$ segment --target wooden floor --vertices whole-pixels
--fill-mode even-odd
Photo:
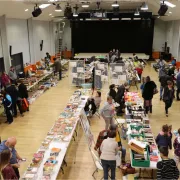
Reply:
[[[46,92],[33,103],[30,107],[30,112],[25,113],[25,117],[19,117],[15,119],[13,124],[9,125],[2,123],[6,120],[0,117],[0,135],[2,140],[6,139],[11,136],[15,136],[18,140],[16,148],[18,152],[23,158],[27,158],[27,162],[20,167],[21,176],[26,169],[32,158],[33,153],[36,152],[47,133],[58,116],[60,112],[62,112],[74,90],[77,88],[70,86],[68,76],[61,81],[59,83],[57,87],[52,88]],[[87,180],[92,180],[92,173],[95,169],[85,138],[81,129],[78,142],[72,142],[67,154],[66,159],[68,166],[64,168],[66,174],[59,173],[58,179]],[[160,131],[163,124],[172,124],[173,130],[180,128],[180,120],[179,116],[180,108],[180,102],[174,101],[173,105],[169,112],[169,118],[165,117],[164,107],[164,103],[161,101],[159,101],[159,94],[156,94],[153,100],[153,113],[150,117],[151,121],[151,125],[155,136]],[[96,140],[99,131],[103,130],[105,126],[103,119],[95,117],[91,121],[91,125],[92,131]],[[156,83],[159,87],[159,84],[157,74],[150,65],[145,68],[143,73],[143,77],[149,75]],[[102,89],[103,100],[108,91],[108,85]],[[117,179],[122,179],[121,173],[118,168],[116,174]],[[102,175],[102,172],[98,172],[96,175],[97,179],[101,179]],[[127,143],[123,141],[123,146],[127,147]],[[129,159],[129,155],[127,155],[127,159]],[[170,157],[173,157],[172,152]]]

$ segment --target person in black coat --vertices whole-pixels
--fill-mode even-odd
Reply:
[[[22,80],[18,87],[19,95],[20,98],[23,99],[25,98],[27,101],[28,103],[28,100],[27,100],[29,96],[28,95],[28,91],[26,86],[23,82]],[[28,105],[27,111],[29,111],[29,107]]]
[[[18,107],[18,108],[20,112],[21,116],[23,116],[23,111],[22,111],[19,99],[19,94],[18,90],[17,90],[15,85],[12,84],[8,84],[6,87],[6,92],[11,96],[12,100],[12,108],[14,116],[15,117],[17,117],[17,105]]]
[[[115,86],[115,84],[113,84],[109,86],[110,91],[109,92],[109,96],[111,96],[115,102],[116,95]]]
[[[173,82],[172,81],[168,81],[167,84],[167,85],[164,89],[163,100],[165,104],[165,109],[166,117],[168,117],[168,109],[172,106],[173,100],[175,96],[174,95],[174,91]]]
[[[157,87],[155,83],[154,82],[153,80],[152,82],[149,76],[146,77],[146,82],[144,86],[142,97],[144,98],[144,107],[146,111],[147,114],[149,110],[150,112],[151,114],[152,112],[152,101],[154,93],[154,91],[156,88]]]
[[[123,110],[125,102],[124,99],[124,94],[125,92],[128,88],[128,84],[126,81],[124,84],[119,87],[116,95],[115,101],[119,104],[121,105],[117,108],[117,115],[120,116],[124,113]]]

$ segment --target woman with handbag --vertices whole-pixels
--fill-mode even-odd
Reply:
[[[167,81],[167,85],[164,89],[163,98],[163,100],[165,104],[165,109],[166,117],[168,117],[168,109],[172,106],[173,100],[175,96],[174,95],[174,91],[173,82],[171,81]]]
[[[154,82],[153,80],[152,82],[149,76],[146,77],[146,82],[144,86],[142,96],[144,99],[144,107],[146,111],[147,114],[150,110],[150,113],[152,113],[152,103],[153,95],[157,93],[157,91],[156,87],[157,87],[155,83]]]
[[[102,152],[100,158],[101,160],[104,173],[104,180],[108,180],[108,174],[110,168],[111,172],[111,180],[115,180],[116,163],[116,155],[119,149],[118,144],[115,139],[116,135],[116,131],[110,131],[108,134],[108,138],[104,140],[103,141],[100,148],[101,152]]]

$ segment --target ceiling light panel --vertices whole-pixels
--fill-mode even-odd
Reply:
[[[40,7],[39,8],[43,9],[46,8],[52,4],[42,4],[38,6]]]

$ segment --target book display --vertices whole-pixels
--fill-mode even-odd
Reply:
[[[29,180],[31,179],[36,180],[49,179],[56,179],[59,172],[62,167],[67,150],[72,139],[75,138],[74,132],[76,131],[76,127],[80,119],[83,120],[86,125],[87,118],[83,110],[87,100],[89,97],[91,93],[91,91],[82,89],[83,90],[78,90],[74,92],[64,110],[59,116],[52,127],[47,134],[45,138],[42,142],[38,151],[34,153],[31,164],[29,166],[24,174],[23,179]],[[88,138],[91,138],[90,134]]]
[[[110,84],[120,85],[127,81],[127,77],[125,69],[125,64],[123,63],[110,63]]]
[[[139,96],[139,94],[134,92],[127,92],[126,94],[125,92],[126,110],[126,120],[128,129],[127,133],[128,137],[128,143],[130,150],[130,155],[132,166],[134,167],[156,169],[156,166],[157,162],[161,160],[157,145],[156,144],[152,131],[151,127],[149,123],[149,119],[148,115],[145,114],[145,111],[142,105],[143,105],[142,100]]]

